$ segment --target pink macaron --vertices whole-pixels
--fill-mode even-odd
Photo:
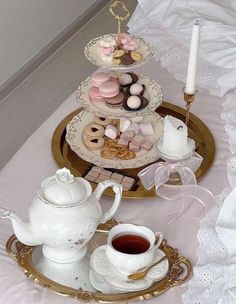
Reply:
[[[124,98],[124,94],[123,92],[119,92],[116,96],[110,97],[109,98],[107,97],[104,98],[107,105],[110,106],[114,107],[118,106],[122,106],[121,105],[123,102]]]
[[[91,101],[96,102],[104,101],[103,97],[100,95],[99,88],[98,88],[94,86],[90,88],[89,91],[89,97]]]
[[[103,82],[99,87],[99,91],[101,96],[106,97],[113,97],[119,94],[119,86],[117,82],[113,81],[105,81],[107,82]]]
[[[102,72],[97,73],[93,74],[91,78],[92,80],[92,85],[96,87],[99,87],[102,83],[110,80],[110,76],[106,73]]]

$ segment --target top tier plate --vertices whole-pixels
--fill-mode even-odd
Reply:
[[[137,42],[139,43],[139,47],[137,51],[141,53],[143,57],[141,61],[133,63],[134,64],[127,65],[119,64],[121,65],[116,65],[111,62],[106,62],[102,60],[100,55],[98,52],[98,46],[99,40],[106,37],[111,35],[115,38],[116,38],[116,34],[109,34],[107,35],[100,36],[98,37],[93,39],[85,46],[84,53],[86,58],[92,63],[97,66],[105,68],[114,69],[129,69],[131,68],[138,67],[144,64],[152,57],[154,53],[152,45],[144,40],[143,38],[139,37],[134,37]]]
[[[131,118],[140,115],[144,115],[154,111],[160,106],[162,102],[163,94],[161,86],[154,80],[148,77],[141,74],[137,74],[140,79],[136,83],[144,84],[146,88],[146,93],[143,95],[149,100],[149,104],[144,108],[140,110],[134,111],[126,111],[123,107],[119,107],[115,108],[107,106],[105,102],[92,102],[89,98],[89,89],[92,85],[92,80],[91,75],[79,85],[76,96],[77,100],[81,103],[84,109],[89,112],[98,116],[114,118],[118,119],[125,118]],[[115,76],[111,71],[110,75]]]

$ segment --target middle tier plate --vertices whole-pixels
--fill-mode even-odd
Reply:
[[[157,82],[150,78],[141,74],[138,74],[139,79],[137,83],[145,85],[146,89],[144,96],[149,100],[149,104],[144,108],[140,110],[136,111],[128,111],[121,107],[110,107],[103,101],[96,102],[92,102],[89,98],[89,90],[92,86],[92,80],[91,75],[79,85],[76,96],[77,100],[82,104],[83,108],[89,112],[97,115],[97,116],[113,118],[130,118],[135,117],[139,115],[143,115],[148,113],[153,112],[160,106],[162,102],[163,94],[161,87]],[[111,76],[115,76],[115,73],[111,73],[110,72]]]
[[[137,153],[135,158],[128,160],[114,159],[105,159],[100,156],[100,151],[89,150],[84,144],[83,139],[83,130],[88,124],[92,123],[94,119],[94,115],[86,111],[82,111],[74,117],[68,124],[66,130],[66,140],[70,146],[71,149],[81,158],[95,165],[106,168],[123,169],[138,168],[158,160],[160,156],[157,152],[155,143],[162,134],[163,124],[163,119],[160,115],[156,113],[152,113],[146,114],[144,118],[144,122],[151,122],[154,130],[154,134],[150,135],[148,139],[154,143],[153,147],[150,151],[143,153],[141,151]]]

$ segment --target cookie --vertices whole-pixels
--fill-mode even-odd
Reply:
[[[105,147],[110,148],[115,148],[117,145],[117,140],[108,139],[110,140],[106,140],[105,143]]]
[[[128,151],[128,153],[121,159],[126,160],[134,159],[136,157],[136,153],[132,151]]]
[[[91,138],[101,138],[104,134],[105,131],[103,126],[100,125],[95,123],[90,123],[92,124],[89,124],[85,127],[83,131],[84,131],[84,134]]]
[[[123,102],[124,98],[124,93],[120,92],[119,94],[113,97],[109,98],[105,98],[105,101],[108,106],[117,107],[121,106]]]
[[[114,63],[112,64],[119,65],[121,64],[121,59],[117,58],[113,58],[112,62]]]
[[[85,133],[83,136],[83,141],[85,146],[90,150],[99,150],[104,146],[105,142],[106,141],[102,138],[104,137],[96,138],[92,138],[88,136]]]
[[[127,147],[122,145],[118,145],[117,148],[118,153],[117,153],[116,157],[120,159],[123,159],[129,152],[128,148]]]
[[[94,116],[94,123],[98,124],[102,126],[106,126],[112,124],[112,122],[113,120],[108,118],[96,116]]]
[[[111,159],[115,157],[116,157],[116,156],[118,152],[116,148],[103,147],[100,152],[100,154],[102,158]]]
[[[132,51],[129,52],[131,58],[136,62],[138,62],[142,60],[143,58],[142,54],[138,52]]]
[[[120,59],[125,53],[125,51],[121,49],[117,49],[119,50],[115,50],[113,54],[113,58],[118,59]]]
[[[130,65],[134,63],[135,62],[128,53],[125,53],[121,58],[120,56],[121,62],[123,65]]]

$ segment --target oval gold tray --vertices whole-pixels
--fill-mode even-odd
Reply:
[[[39,246],[28,246],[23,244],[18,241],[15,235],[12,235],[6,243],[6,249],[9,255],[15,259],[18,263],[26,276],[30,279],[53,292],[65,296],[67,296],[81,300],[86,302],[95,300],[104,303],[120,303],[121,301],[150,299],[152,297],[157,296],[165,292],[171,288],[180,285],[188,280],[192,274],[192,266],[189,260],[179,254],[177,249],[174,249],[167,244],[167,241],[164,240],[160,247],[167,256],[169,263],[169,269],[167,275],[161,280],[155,283],[150,287],[144,290],[114,294],[107,294],[99,292],[92,292],[80,289],[74,289],[58,283],[44,276],[35,266],[33,256]],[[106,243],[107,234],[112,227],[118,223],[113,219],[99,226],[97,231],[88,245],[89,252],[92,253],[97,247]]]
[[[51,143],[51,147],[54,158],[59,167],[66,167],[71,170],[72,173],[77,176],[83,176],[87,172],[91,165],[89,162],[85,161],[72,151],[65,139],[67,125],[76,114],[77,114],[84,109],[81,108],[73,112],[63,119],[54,132]],[[215,143],[212,134],[206,125],[197,117],[190,112],[189,131],[189,137],[194,139],[197,147],[196,152],[203,157],[203,161],[200,167],[195,173],[198,181],[205,175],[210,168],[213,162],[215,154]],[[162,116],[171,115],[185,122],[185,116],[186,110],[180,107],[164,101],[161,106],[155,111]],[[124,191],[122,195],[125,198],[143,198],[154,197],[156,194],[154,189],[147,191],[144,189],[140,181],[138,181],[136,189],[132,191]],[[134,169],[116,169],[115,171],[137,178],[137,173],[148,165]],[[114,196],[113,190],[109,189],[105,191],[105,195]],[[96,187],[96,183],[91,183],[94,189]]]

